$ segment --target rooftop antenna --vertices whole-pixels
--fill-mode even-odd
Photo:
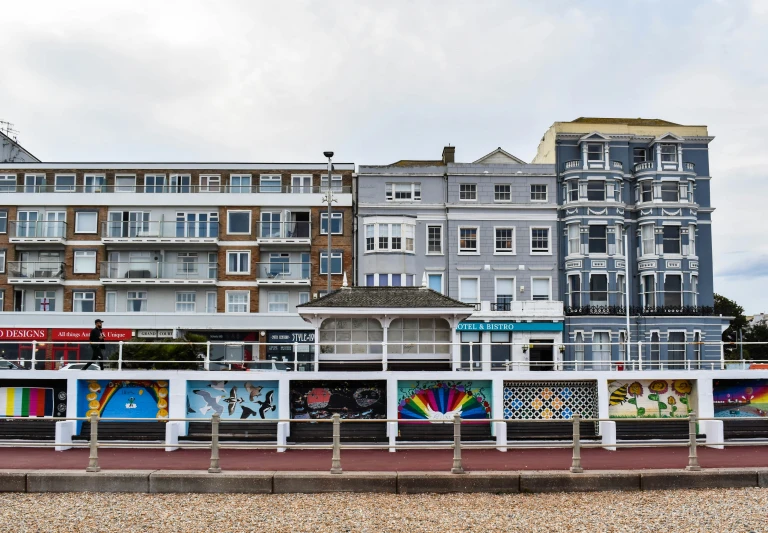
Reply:
[[[7,121],[0,120],[0,133],[2,133],[11,139],[15,142],[18,142],[18,135],[20,132],[14,128],[14,124]]]

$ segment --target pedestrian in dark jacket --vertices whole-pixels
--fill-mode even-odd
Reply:
[[[104,340],[104,336],[102,328],[103,321],[100,319],[95,319],[95,326],[90,333],[89,340],[92,352],[92,357],[82,370],[87,370],[95,360],[103,361]],[[102,367],[103,369],[103,362]]]

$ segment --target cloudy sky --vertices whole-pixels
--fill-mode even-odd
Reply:
[[[768,1],[512,1],[264,2],[26,1],[1,4],[0,119],[15,123],[23,146],[45,161],[319,161],[323,150],[334,149],[338,160],[366,164],[388,163],[403,158],[437,158],[446,142],[457,146],[457,160],[470,162],[499,146],[525,160],[532,160],[543,132],[554,122],[589,116],[660,118],[683,124],[706,124],[716,139],[710,146],[714,215],[715,290],[740,302],[748,312],[768,311],[768,244],[765,202],[768,196]]]

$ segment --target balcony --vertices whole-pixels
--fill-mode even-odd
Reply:
[[[67,224],[62,221],[10,221],[9,242],[16,243],[62,243],[65,241]]]
[[[661,306],[653,307],[631,306],[629,312],[630,316],[715,316],[714,307],[700,306]],[[565,311],[566,315],[571,316],[625,316],[625,306],[605,306],[599,305],[591,306],[587,306],[571,307],[567,307]]]
[[[20,184],[12,185],[3,184],[0,188],[0,193],[46,193],[67,194],[80,193],[97,194],[126,193],[149,194],[201,194],[222,193],[243,194],[266,193],[289,194],[325,194],[328,186],[313,186],[305,185],[287,186],[266,184],[240,185],[151,185],[147,186],[131,184],[111,185],[77,185],[57,186],[55,184],[27,185]],[[332,186],[333,194],[351,194],[351,186]]]
[[[564,168],[566,171],[580,169],[582,166],[582,161],[579,159],[575,160],[571,160],[564,163]]]
[[[311,273],[311,262],[300,263],[273,262],[269,263],[256,263],[256,277],[259,285],[310,285]]]
[[[637,163],[636,163],[633,168],[634,173],[635,173],[647,170],[653,170],[655,166],[655,165],[654,161],[645,161]]]
[[[293,221],[291,222],[257,222],[257,242],[259,245],[268,244],[296,244],[311,245],[311,223],[308,221]]]
[[[175,243],[188,244],[202,244],[207,243],[214,244],[218,242],[219,223],[215,221],[108,221],[102,223],[101,232],[102,242],[114,244],[125,243],[131,244],[144,243],[171,244]]]
[[[217,277],[217,264],[202,262],[183,262],[179,263],[161,262],[122,262],[109,261],[100,263],[100,279],[103,284],[115,285],[215,285]]]
[[[62,284],[64,277],[64,263],[58,262],[8,261],[8,284]]]
[[[484,301],[477,304],[474,312],[471,318],[480,318],[484,317],[493,318],[505,317],[510,318],[533,319],[555,319],[563,317],[563,302],[559,301],[504,301],[500,299],[496,302]]]

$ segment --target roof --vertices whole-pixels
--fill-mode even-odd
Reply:
[[[444,162],[441,160],[400,160],[396,162],[389,165],[383,165],[385,166],[394,167],[398,167],[433,166],[443,166]]]
[[[681,126],[679,124],[659,119],[627,118],[611,118],[589,117],[580,117],[570,122],[573,123],[606,124],[623,124],[633,126]]]
[[[499,147],[474,162],[476,164],[484,164],[507,163],[527,164],[524,161],[507,152],[500,147]]]
[[[40,160],[19,144],[17,140],[8,136],[4,132],[0,131],[0,162],[10,162],[25,163],[30,162],[39,163]],[[20,152],[27,155],[27,157],[34,161],[27,161],[26,160],[17,161],[20,157]],[[14,155],[13,151],[14,147],[17,151]]]
[[[348,287],[339,289],[315,300],[297,306],[298,309],[313,308],[352,308],[356,307],[375,308],[465,308],[470,311],[473,306],[451,298],[425,287]]]

